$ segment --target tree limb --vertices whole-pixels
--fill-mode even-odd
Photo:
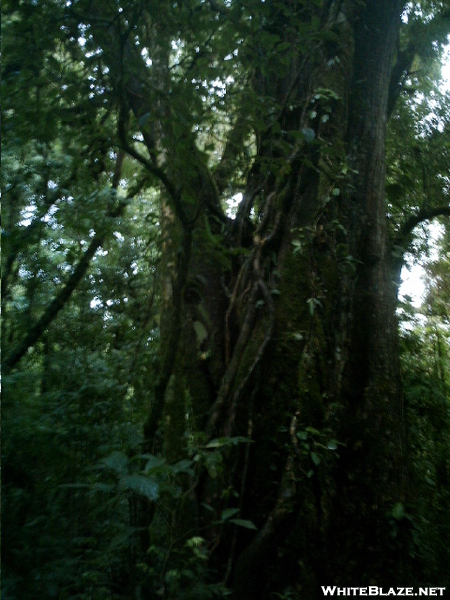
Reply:
[[[3,363],[3,371],[6,375],[14,368],[27,352],[32,347],[38,342],[42,335],[68,301],[78,284],[84,276],[95,253],[105,240],[106,233],[95,235],[73,272],[64,286],[49,305],[43,314],[29,331],[22,342],[17,345],[17,347],[12,350]],[[108,216],[114,218],[120,216],[128,203],[123,200],[116,209],[109,212]],[[119,152],[117,159],[113,183],[117,186],[120,179],[118,172],[118,166],[122,164],[123,156],[121,152]],[[127,200],[138,192],[135,187],[127,196]]]
[[[189,220],[182,201],[181,190],[177,189],[174,184],[163,170],[133,148],[129,143],[126,136],[125,122],[126,120],[124,113],[125,109],[123,109],[119,117],[118,130],[119,139],[123,150],[133,158],[143,165],[147,169],[149,173],[154,175],[161,181],[171,198],[173,202],[175,210],[180,221],[185,228],[189,227]]]
[[[34,326],[29,331],[25,338],[10,354],[3,363],[3,373],[8,374],[11,370],[21,359],[25,355],[29,348],[34,346],[47,328],[67,302],[75,288],[83,277],[89,265],[92,258],[97,250],[102,244],[104,239],[104,235],[95,235],[86,251],[72,274],[67,282],[47,308],[44,313]]]
[[[400,83],[403,74],[409,71],[411,67],[417,50],[415,39],[408,44],[405,50],[399,52],[396,63],[393,68],[389,85],[388,100],[388,107],[387,112],[388,120],[394,110],[402,88]]]
[[[421,223],[439,216],[450,216],[450,205],[426,209],[422,209],[417,213],[409,217],[401,227],[396,237],[395,241],[396,245],[402,246],[407,238],[416,226]]]

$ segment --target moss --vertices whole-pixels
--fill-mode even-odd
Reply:
[[[184,324],[179,345],[175,369],[166,392],[165,405],[163,420],[165,432],[165,445],[167,456],[172,460],[178,460],[185,455],[186,443],[186,430],[201,431],[208,410],[212,403],[213,391],[209,382],[207,370],[203,368],[194,329],[187,316],[182,320]]]

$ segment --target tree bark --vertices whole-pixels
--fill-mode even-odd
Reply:
[[[334,23],[347,52],[339,55],[345,72],[334,90],[347,101],[347,110],[336,111],[318,135],[336,145],[342,138],[353,177],[342,182],[338,201],[326,204],[320,196],[324,176],[315,181],[309,172],[297,180],[297,206],[291,211],[289,225],[316,225],[312,245],[312,260],[292,262],[286,244],[293,239],[287,232],[278,267],[285,288],[279,301],[276,321],[280,342],[274,340],[270,352],[267,384],[261,394],[261,440],[273,439],[276,434],[267,423],[280,422],[281,409],[299,412],[304,423],[324,432],[329,427],[337,439],[345,445],[335,466],[317,466],[285,519],[295,530],[293,546],[281,544],[291,556],[285,560],[292,570],[297,559],[308,564],[300,578],[299,588],[312,595],[319,594],[319,585],[331,580],[344,585],[349,581],[391,581],[395,570],[407,570],[407,557],[400,552],[396,559],[390,539],[388,514],[397,502],[405,502],[406,465],[402,398],[397,346],[396,289],[392,283],[392,264],[386,230],[384,145],[388,108],[388,94],[399,26],[400,2],[371,2],[363,8],[351,3],[342,3]],[[276,558],[273,543],[281,543],[275,532],[265,550],[253,548],[252,567],[254,586],[248,582],[249,571],[237,565],[236,598],[260,598],[264,588],[265,561]],[[268,491],[262,483],[267,463],[262,459],[251,487],[255,491],[247,509],[251,515],[261,504],[258,498],[267,497]],[[281,348],[280,336],[293,326],[299,327],[306,340],[298,360],[293,349]],[[342,260],[333,254],[341,236],[335,234],[329,224],[332,219],[345,227],[346,261],[353,265],[352,269],[342,270]],[[303,303],[309,302],[315,308],[308,327]],[[248,550],[244,550],[240,561],[248,562]],[[297,395],[296,401],[286,400],[287,395]],[[327,87],[316,80],[313,85]],[[283,385],[282,395],[275,390]],[[300,390],[294,391],[300,379]]]
[[[255,130],[257,156],[249,168],[246,189],[235,220],[227,219],[218,202],[229,178],[230,155],[243,137],[242,119],[237,118],[219,166],[212,173],[196,146],[190,122],[173,156],[158,164],[154,148],[172,136],[170,120],[160,117],[156,138],[143,135],[151,159],[140,157],[122,134],[123,147],[164,184],[169,204],[163,204],[168,235],[163,258],[161,373],[145,432],[149,448],[155,448],[156,435],[172,461],[184,456],[186,436],[202,434],[203,439],[244,436],[253,442],[223,451],[224,471],[215,478],[202,475],[193,485],[174,526],[181,545],[194,529],[202,533],[210,553],[210,566],[232,586],[234,599],[268,598],[292,585],[300,597],[322,597],[320,585],[395,585],[410,575],[405,539],[392,541],[390,516],[395,505],[406,503],[407,479],[402,398],[397,342],[395,267],[386,228],[385,181],[385,137],[402,6],[401,0],[331,1],[308,3],[267,3],[260,30],[291,46],[285,55],[258,47],[258,59],[249,78],[254,92],[270,106],[260,117],[267,125]],[[219,515],[224,508],[239,508],[239,518],[253,520],[259,532],[219,525],[203,505],[207,504]],[[132,75],[126,85],[129,105],[137,118],[147,112],[145,94],[136,94]],[[307,27],[308,37],[303,47],[291,23],[294,17]],[[231,503],[222,490],[234,489],[240,500]]]

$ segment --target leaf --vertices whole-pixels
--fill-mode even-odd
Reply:
[[[337,442],[334,440],[329,440],[327,444],[327,448],[330,450],[336,450],[338,446],[337,447]]]
[[[173,471],[176,473],[186,473],[190,475],[193,475],[194,473],[192,468],[193,464],[194,464],[192,460],[185,459],[180,461],[173,465]]]
[[[152,113],[149,112],[147,112],[141,116],[138,121],[140,127],[142,128],[147,122]]]
[[[157,500],[159,496],[159,486],[156,481],[148,477],[141,475],[126,475],[120,479],[120,488],[130,490],[147,498],[153,501]]]
[[[75,489],[85,489],[93,487],[89,484],[75,483],[71,483],[73,484],[60,484],[59,486],[60,488]]]
[[[193,324],[194,329],[196,334],[199,345],[203,344],[204,341],[208,338],[208,334],[207,330],[203,324],[199,321],[194,321]]]
[[[292,46],[291,42],[282,42],[278,44],[276,48],[277,52],[281,52],[288,49],[292,48]]]
[[[99,482],[92,484],[92,489],[96,491],[100,491],[109,493],[109,492],[113,491],[115,487],[111,484],[101,483],[102,482]]]
[[[303,136],[307,143],[311,143],[315,138],[315,133],[313,129],[309,128],[303,128],[302,131]]]
[[[166,462],[164,458],[156,456],[150,455],[146,455],[145,458],[148,458],[147,462],[145,466],[145,472],[147,473],[154,470],[161,469],[161,468],[166,466]]]
[[[118,451],[114,451],[108,456],[102,459],[101,462],[104,466],[117,473],[121,473],[125,471],[128,464],[128,457],[124,454]]]
[[[313,427],[309,426],[304,430],[306,431],[313,434],[317,435],[321,435],[319,430],[318,430]]]
[[[395,519],[399,520],[403,518],[405,514],[405,512],[404,507],[402,503],[398,502],[394,506],[392,510],[392,515]]]
[[[211,320],[205,307],[203,303],[201,302],[197,307],[199,313],[203,320],[207,325],[211,327]],[[202,276],[197,276],[197,279],[202,280],[203,285],[207,285],[206,279]]]
[[[185,546],[188,547],[197,547],[201,546],[204,543],[205,539],[199,536],[195,536],[186,541]]]
[[[206,448],[209,449],[222,447],[224,444],[222,440],[223,439],[212,439],[206,446]]]
[[[230,519],[230,522],[234,524],[248,529],[257,530],[257,528],[252,521],[248,520],[238,519]]]
[[[311,458],[314,464],[317,466],[320,464],[321,460],[317,453],[315,452],[311,452]]]
[[[247,438],[242,436],[237,436],[233,437],[224,437],[211,440],[206,446],[207,449],[216,448],[232,445],[237,445],[237,444],[251,441]]]
[[[124,545],[129,542],[129,538],[135,534],[139,529],[132,527],[127,527],[124,531],[113,537],[110,543],[108,548],[108,552],[110,552],[118,548],[122,548],[126,546]]]
[[[239,512],[239,509],[235,508],[229,508],[224,510],[223,509],[221,516],[221,521],[224,521],[228,519]]]
[[[214,452],[207,455],[205,462],[205,466],[207,470],[210,477],[214,479],[218,476],[222,469],[222,457],[220,452]]]

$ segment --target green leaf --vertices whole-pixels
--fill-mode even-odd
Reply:
[[[207,470],[210,477],[214,479],[218,476],[222,469],[222,457],[220,452],[214,452],[207,455],[205,462],[205,466]]]
[[[130,490],[147,498],[153,501],[157,500],[159,496],[159,486],[156,481],[148,477],[141,475],[127,475],[122,477],[119,484],[122,489]]]
[[[117,473],[121,473],[125,471],[127,467],[128,463],[128,457],[124,454],[118,451],[114,451],[108,456],[102,459],[101,462],[104,466]]]
[[[338,446],[336,441],[334,440],[329,440],[327,444],[327,448],[330,450],[336,450]]]
[[[149,473],[148,472],[159,469],[166,466],[166,462],[164,458],[151,455],[146,455],[145,458],[149,458],[148,459],[145,466],[145,472]]]
[[[321,435],[320,431],[312,427],[309,426],[304,430],[315,435]]]
[[[321,460],[317,453],[315,452],[311,452],[311,458],[314,464],[317,466],[320,464]]]
[[[185,459],[180,461],[173,465],[173,471],[176,473],[186,473],[190,475],[191,475],[195,474],[192,468],[193,464],[194,464],[192,460]]]
[[[224,510],[223,509],[221,516],[221,521],[224,521],[228,519],[239,512],[239,509],[235,508],[229,508]]]
[[[392,514],[395,519],[399,520],[403,518],[405,514],[405,512],[404,507],[402,503],[398,502],[394,506],[392,510]]]
[[[109,545],[108,550],[110,552],[119,548],[124,548],[129,542],[130,537],[134,535],[139,529],[132,527],[127,527],[124,531],[113,537]]]
[[[96,491],[100,491],[109,493],[115,489],[115,486],[111,484],[101,483],[102,482],[98,482],[93,484],[92,485],[92,489]]]
[[[152,113],[149,112],[147,112],[141,116],[138,121],[140,127],[142,128],[147,122]]]
[[[240,519],[230,519],[230,522],[234,524],[248,529],[257,530],[257,528],[252,521]]]
[[[282,42],[278,44],[276,48],[277,52],[281,52],[288,49],[292,48],[292,46],[291,42]]]
[[[203,538],[199,536],[194,536],[185,542],[186,547],[197,547],[201,546],[204,542],[204,538]]]
[[[194,321],[193,324],[194,329],[196,334],[199,345],[203,344],[203,343],[208,337],[208,333],[206,327],[199,321]]]
[[[315,138],[315,133],[313,129],[309,128],[303,128],[302,131],[303,136],[307,143],[311,143]]]
[[[206,446],[207,449],[217,448],[221,447],[225,445],[222,439],[214,439],[210,441]]]
[[[206,446],[207,449],[216,448],[232,445],[237,445],[237,444],[250,441],[249,439],[242,436],[237,436],[233,437],[224,437],[211,440]]]

